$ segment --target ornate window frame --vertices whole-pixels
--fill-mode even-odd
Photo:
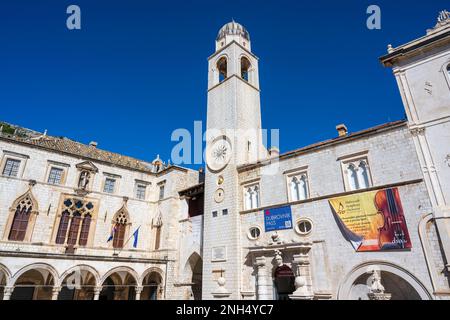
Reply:
[[[52,229],[51,244],[58,246],[67,246],[68,235],[72,219],[72,217],[69,218],[68,227],[66,232],[64,244],[60,244],[56,243],[56,240],[58,233],[63,212],[67,209],[64,203],[66,200],[81,201],[84,203],[88,203],[90,202],[93,204],[94,208],[88,212],[91,216],[91,218],[88,235],[88,239],[86,245],[80,246],[79,243],[81,231],[82,230],[83,218],[81,221],[79,226],[76,244],[72,247],[76,248],[80,247],[85,248],[93,246],[98,215],[99,204],[97,200],[93,198],[81,197],[70,194],[61,194],[60,198],[57,212],[55,218],[54,224]]]
[[[30,188],[29,190],[16,198],[10,207],[8,211],[9,212],[5,227],[3,234],[3,241],[18,242],[22,243],[25,242],[30,243],[31,241],[33,232],[37,217],[39,213],[38,203],[32,192]],[[32,203],[32,208],[28,222],[26,231],[25,236],[23,241],[13,241],[8,239],[11,229],[17,207],[21,201],[27,198],[28,196]]]
[[[129,237],[132,224],[131,221],[129,211],[125,202],[120,209],[114,214],[112,219],[111,222],[111,230],[118,223],[119,215],[124,214],[126,218],[125,217],[126,220],[124,224],[125,225],[124,240],[123,246],[120,248],[121,247],[114,248],[114,235],[112,241],[111,240],[108,244],[109,249],[119,250],[123,250],[127,249],[129,244],[125,242],[127,241]]]
[[[340,160],[341,170],[345,190],[348,191],[363,190],[369,188],[373,186],[372,170],[370,164],[371,163],[368,150],[360,152],[338,158],[338,162]],[[360,163],[364,161],[367,171],[368,185],[364,188],[359,187],[354,189],[351,186],[351,184],[348,178],[348,169],[349,165],[353,164],[356,169],[356,174],[358,169],[359,165],[355,165]],[[359,181],[359,178],[356,179]]]
[[[244,210],[255,210],[261,207],[261,188],[259,178],[255,181],[249,182],[242,184],[242,202]],[[249,188],[253,188],[253,192],[257,187],[256,202],[256,206],[253,206],[253,201],[251,198],[251,203],[249,208],[247,201],[247,191]]]
[[[311,192],[308,166],[304,166],[290,170],[284,172],[285,177],[286,189],[287,198],[288,202],[294,202],[306,200],[306,199],[310,198]],[[302,177],[304,176],[305,178],[306,190],[306,198],[304,199],[300,199],[300,198],[297,200],[293,199],[291,191],[291,180],[295,177]]]

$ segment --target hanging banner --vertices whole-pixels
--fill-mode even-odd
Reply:
[[[397,188],[378,190],[329,199],[329,202],[335,216],[348,240],[351,242],[356,251],[376,251],[396,249],[408,249],[412,247],[408,231],[398,190]]]
[[[290,205],[281,207],[264,210],[265,232],[271,231],[288,229],[292,229],[292,215]]]

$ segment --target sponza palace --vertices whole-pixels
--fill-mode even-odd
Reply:
[[[207,128],[219,132],[207,141],[205,172],[164,163],[160,158],[147,162],[102,150],[94,142],[88,145],[4,123],[0,131],[0,299],[116,299],[294,299],[450,299],[450,54],[450,14],[443,10],[434,26],[424,36],[399,47],[389,46],[387,54],[379,59],[383,66],[392,68],[408,119],[384,124],[351,134],[344,125],[339,125],[334,138],[281,154],[274,148],[267,150],[262,143],[258,58],[252,51],[249,32],[234,20],[221,28],[215,41],[215,52],[208,57]],[[227,135],[229,129],[257,132],[237,137]],[[265,174],[275,163],[276,171]]]

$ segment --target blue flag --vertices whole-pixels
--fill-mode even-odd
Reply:
[[[140,227],[138,227],[134,233],[133,236],[134,237],[133,246],[135,248],[137,247],[138,239],[139,231]]]
[[[111,230],[111,233],[108,239],[107,238],[107,242],[109,242],[113,240],[114,236],[114,235],[116,231],[117,226],[115,224]]]

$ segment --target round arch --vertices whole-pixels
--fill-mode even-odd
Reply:
[[[139,279],[139,282],[137,282],[141,285],[145,284],[143,283],[146,277],[152,273],[156,273],[161,279],[162,282],[164,278],[164,272],[161,268],[157,267],[150,267],[144,271]]]
[[[106,273],[103,276],[100,280],[99,284],[101,285],[102,284],[106,281],[107,278],[116,273],[123,273],[123,272],[127,273],[132,276],[132,277],[136,284],[140,283],[138,281],[139,278],[137,272],[133,269],[129,267],[125,266],[120,266],[122,267],[117,267],[110,270]],[[125,279],[121,279],[122,281]]]
[[[392,263],[384,261],[370,261],[361,264],[353,268],[344,278],[341,282],[337,294],[337,300],[347,300],[351,298],[351,292],[353,287],[357,280],[366,275],[372,270],[376,270],[390,274],[397,278],[402,280],[413,289],[414,289],[420,299],[425,300],[430,300],[433,298],[426,288],[412,273],[401,267]]]
[[[15,274],[11,279],[10,284],[14,285],[16,282],[22,275],[31,270],[44,270],[48,272],[52,275],[54,282],[55,287],[60,285],[59,280],[60,278],[55,268],[48,264],[44,263],[35,263],[26,266],[22,268],[18,271]]]
[[[90,266],[86,265],[76,265],[64,272],[61,276],[59,281],[61,286],[61,291],[58,297],[59,300],[94,300],[94,291],[93,289],[99,286],[100,278],[98,271],[94,268]],[[76,272],[78,272],[78,277],[76,276]]]
[[[65,271],[61,276],[58,283],[62,284],[67,277],[68,276],[77,270],[82,271],[88,272],[92,274],[95,280],[95,285],[97,286],[101,284],[100,281],[100,277],[99,273],[96,269],[91,266],[87,265],[76,265]]]

